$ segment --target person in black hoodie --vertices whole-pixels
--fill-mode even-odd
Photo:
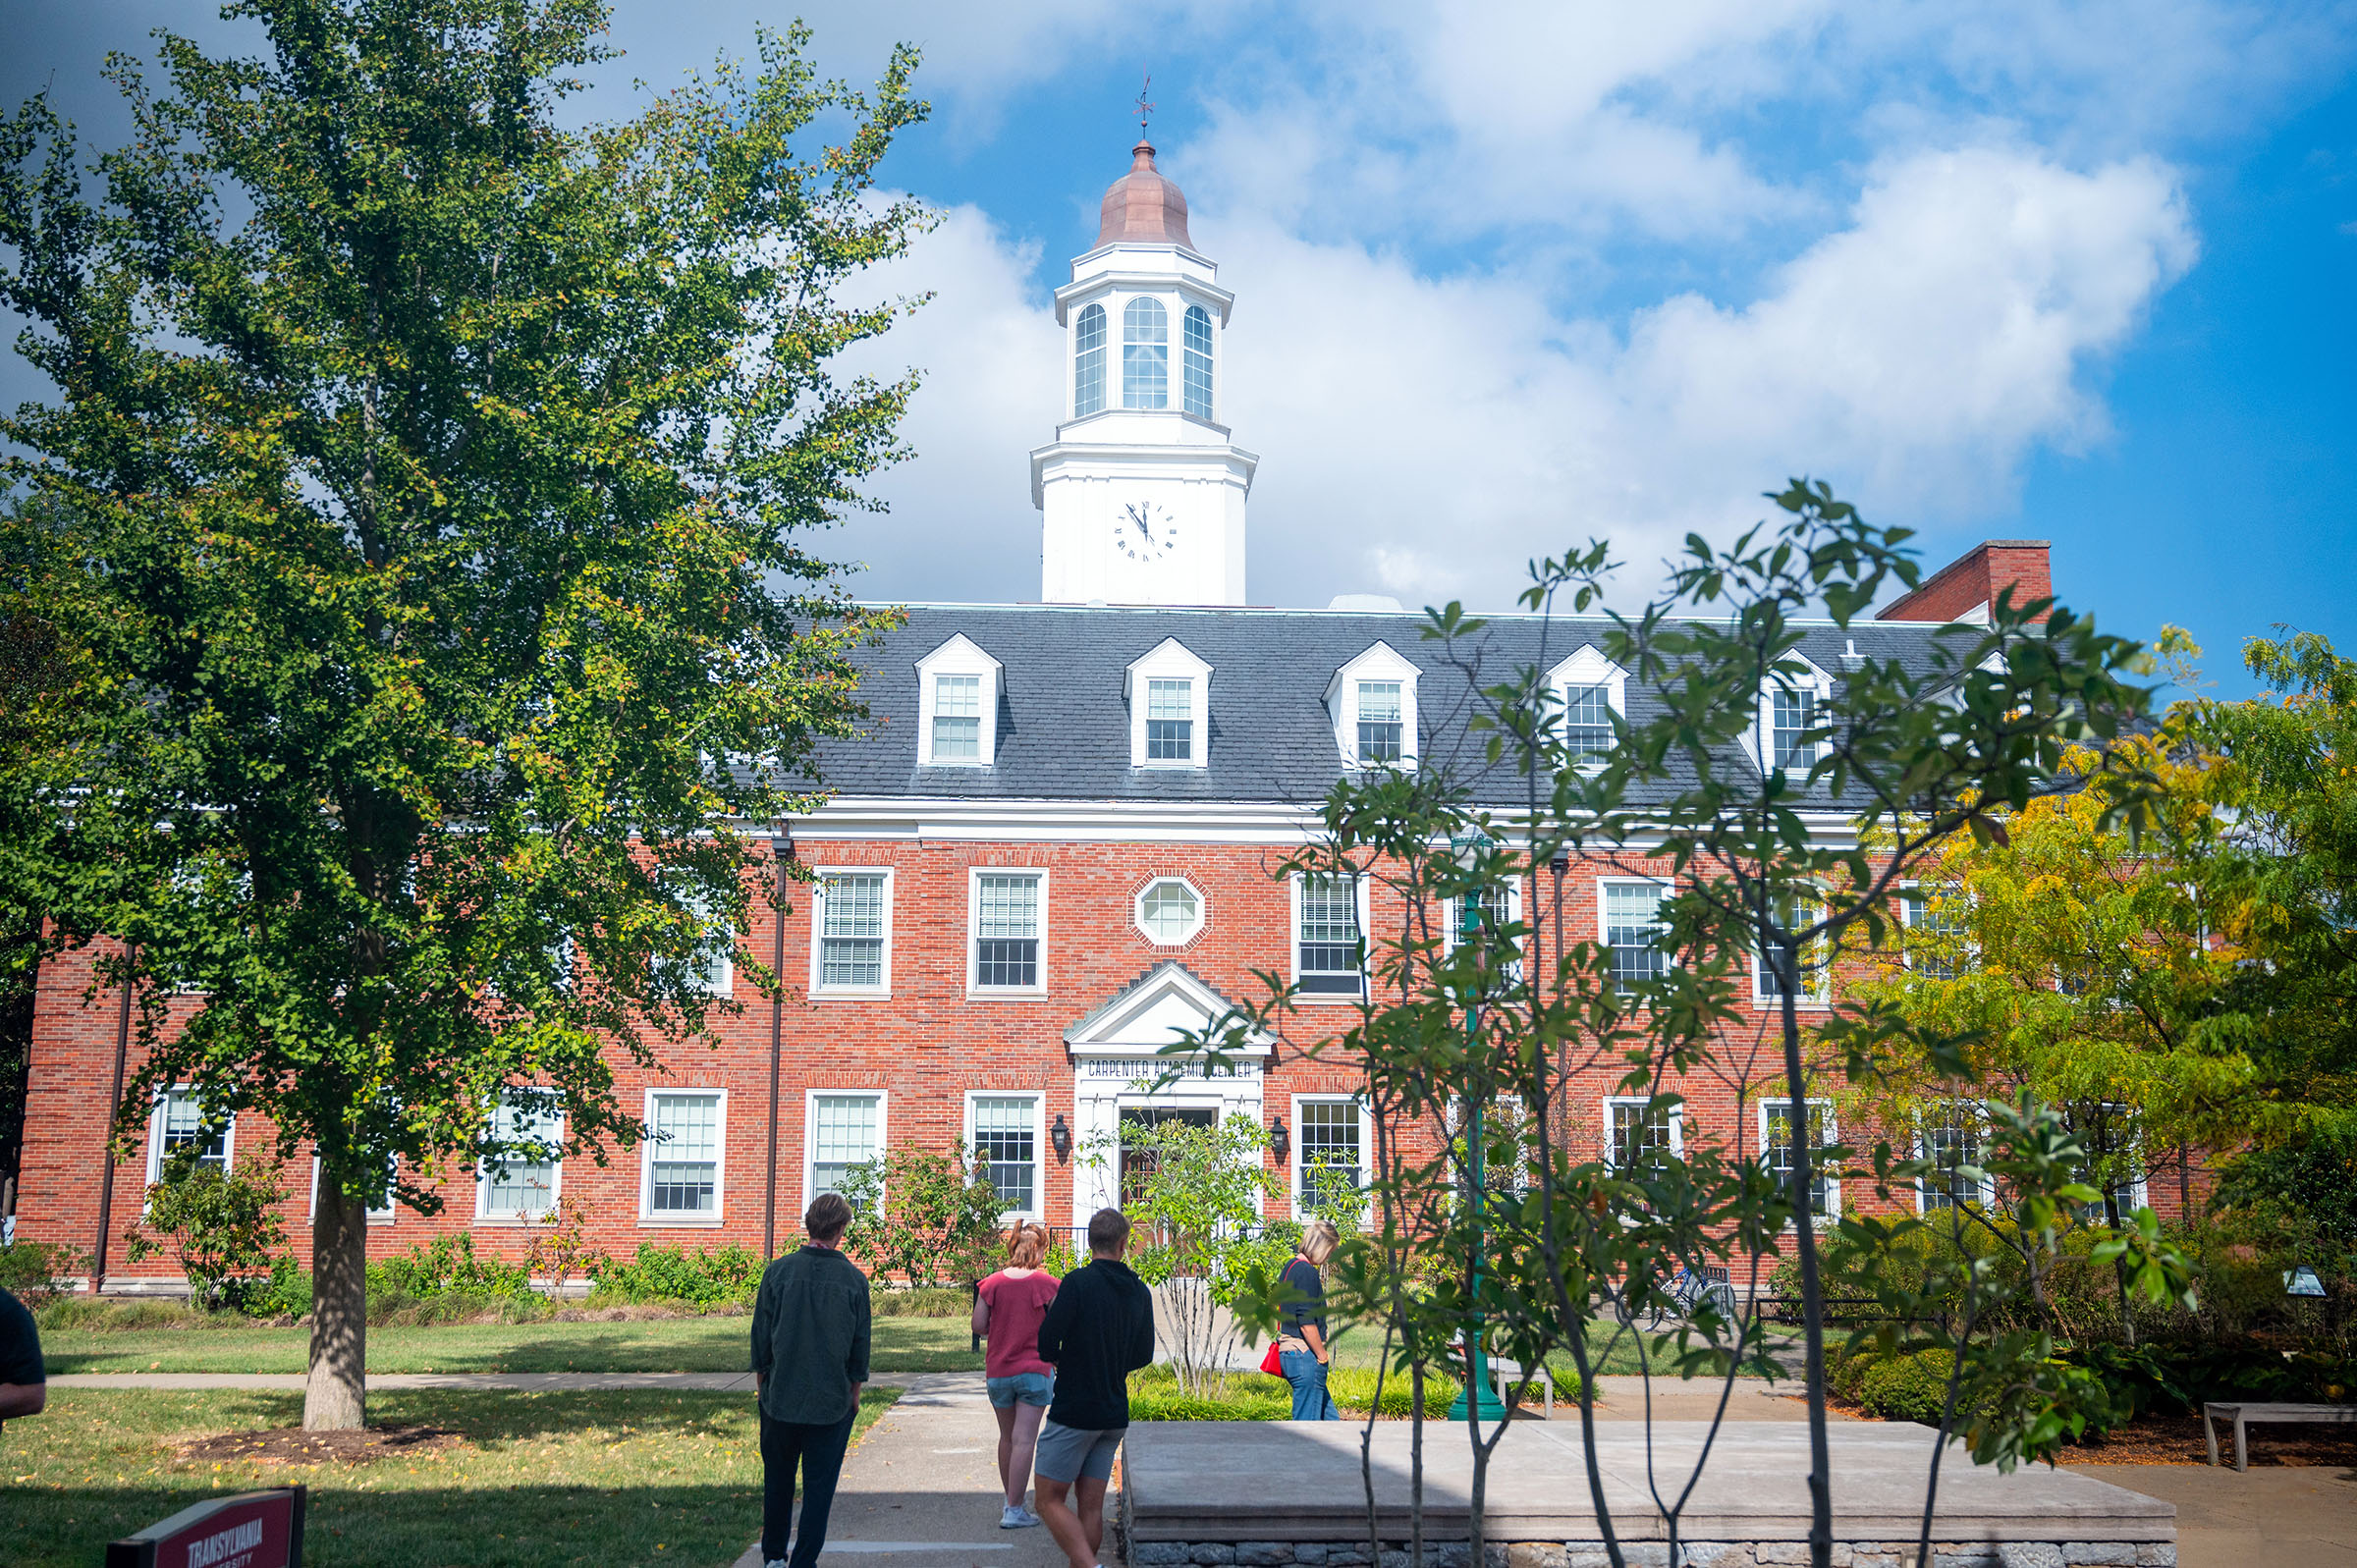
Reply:
[[[1038,1440],[1034,1469],[1037,1512],[1074,1568],[1098,1568],[1104,1530],[1104,1504],[1115,1457],[1128,1424],[1127,1374],[1152,1363],[1155,1343],[1152,1294],[1122,1260],[1130,1226],[1118,1208],[1097,1211],[1087,1226],[1092,1261],[1064,1279],[1038,1330],[1039,1356],[1057,1368],[1054,1396]]]

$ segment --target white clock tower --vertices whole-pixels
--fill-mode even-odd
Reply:
[[[1258,459],[1234,445],[1219,417],[1224,337],[1233,297],[1217,286],[1217,266],[1190,243],[1184,197],[1154,166],[1154,147],[1141,140],[1133,149],[1133,168],[1106,192],[1097,243],[1072,262],[1072,278],[1054,297],[1066,345],[1066,415],[1052,443],[1031,453],[1032,495],[1043,514],[1043,598],[1046,602],[1235,606],[1245,594],[1245,505]]]

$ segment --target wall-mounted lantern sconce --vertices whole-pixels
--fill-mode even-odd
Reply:
[[[1566,849],[1559,846],[1551,858],[1549,865],[1554,878],[1559,882],[1569,870],[1570,858]]]
[[[1289,1137],[1283,1118],[1280,1114],[1274,1118],[1269,1137],[1270,1148],[1280,1165],[1288,1162],[1290,1150]]]
[[[1072,1145],[1072,1134],[1063,1114],[1058,1113],[1050,1130],[1050,1141],[1060,1162],[1069,1161]]]

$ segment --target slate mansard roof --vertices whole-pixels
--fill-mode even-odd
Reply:
[[[906,606],[906,622],[858,652],[868,718],[855,737],[825,742],[818,753],[822,784],[838,797],[1196,803],[1242,802],[1317,806],[1344,771],[1325,694],[1338,670],[1380,642],[1419,669],[1417,711],[1423,763],[1474,772],[1480,764],[1479,740],[1465,730],[1474,707],[1465,676],[1445,664],[1442,644],[1425,640],[1421,613],[1001,605]],[[1172,637],[1213,668],[1208,686],[1208,767],[1133,768],[1124,676],[1130,664]],[[1001,663],[994,757],[989,766],[919,766],[919,661],[959,633]],[[1478,657],[1487,682],[1534,661],[1549,669],[1601,637],[1608,622],[1593,619],[1500,616],[1455,651]],[[1928,674],[1934,667],[1935,622],[1864,622],[1842,629],[1828,623],[1809,629],[1799,652],[1837,680],[1846,647]],[[1496,806],[1513,805],[1525,786],[1506,768],[1479,784],[1477,795]],[[1625,698],[1632,723],[1647,719],[1653,700],[1633,679]],[[1950,661],[1971,646],[1951,638]]]

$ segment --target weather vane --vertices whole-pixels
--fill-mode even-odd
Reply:
[[[1150,74],[1146,74],[1141,91],[1136,100],[1139,110],[1140,132],[1141,140],[1146,139],[1148,117],[1156,106],[1148,100],[1146,94],[1150,88],[1151,79]]]

